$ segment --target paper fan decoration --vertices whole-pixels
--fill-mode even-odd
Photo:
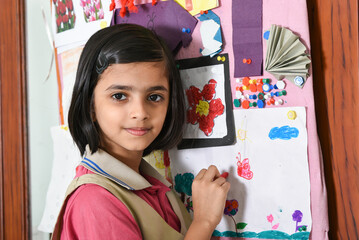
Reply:
[[[265,70],[273,75],[276,79],[280,80],[285,78],[291,81],[296,85],[302,88],[308,76],[309,66],[311,61],[308,56],[305,45],[300,41],[299,37],[290,30],[280,26],[272,25],[270,31],[270,33],[267,44],[267,49],[265,65]]]

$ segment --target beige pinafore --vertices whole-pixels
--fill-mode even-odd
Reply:
[[[166,193],[166,195],[174,211],[180,220],[181,226],[181,232],[178,232],[165,222],[165,221],[150,205],[130,190],[128,190],[120,186],[111,180],[97,174],[86,174],[73,180],[67,189],[65,201],[61,209],[53,232],[52,239],[59,240],[61,235],[63,217],[67,201],[72,192],[73,192],[80,186],[84,184],[96,184],[106,189],[126,205],[132,215],[137,223],[141,231],[143,240],[159,240],[163,239],[174,240],[179,240],[184,238],[184,236],[188,229],[191,222],[191,218],[184,205],[176,195],[176,193],[172,190]]]

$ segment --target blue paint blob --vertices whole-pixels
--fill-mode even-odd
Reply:
[[[269,39],[270,31],[269,30],[265,32],[264,31],[263,38],[267,40]]]
[[[287,125],[279,128],[277,127],[272,128],[270,131],[269,135],[268,135],[271,140],[280,139],[285,140],[289,140],[292,138],[297,138],[299,134],[299,130],[298,129],[294,127],[290,127]]]

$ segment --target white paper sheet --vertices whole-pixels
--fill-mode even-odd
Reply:
[[[213,65],[202,67],[180,70],[181,80],[182,78],[183,87],[186,91],[192,85],[202,90],[205,85],[208,84],[209,80],[213,79],[217,82],[216,89],[216,93],[213,99],[217,99],[218,98],[222,99],[222,103],[226,112],[225,93],[225,88],[224,67],[222,63],[217,65]],[[184,139],[203,138],[222,138],[227,135],[226,115],[224,112],[223,114],[214,118],[214,123],[215,123],[212,134],[210,136],[206,136],[199,128],[199,124],[198,123],[194,125],[190,124],[186,124],[186,128],[184,134]],[[188,101],[186,106],[189,106]]]
[[[51,133],[53,141],[54,151],[54,157],[53,162],[51,179],[47,193],[45,209],[39,227],[38,225],[38,230],[45,232],[52,232],[54,227],[61,207],[64,200],[66,190],[75,175],[75,169],[76,167],[82,159],[79,151],[73,141],[69,131],[66,127],[59,126],[51,127]]]
[[[271,238],[275,238],[272,234],[277,234],[276,236],[288,236],[295,234],[307,238],[311,228],[310,196],[310,188],[307,152],[306,113],[304,107],[292,107],[290,108],[255,109],[249,110],[238,110],[234,111],[237,141],[236,145],[221,147],[214,147],[202,149],[190,149],[182,150],[172,149],[170,153],[172,176],[174,177],[178,174],[191,173],[195,176],[202,168],[206,168],[212,164],[217,166],[221,172],[229,172],[228,181],[232,184],[227,200],[238,200],[238,212],[230,216],[224,215],[216,230],[217,236],[229,236]],[[283,137],[272,140],[268,135],[274,127],[280,128],[288,125],[290,130],[298,130],[297,137],[295,133],[288,141]],[[240,177],[238,173],[241,163],[248,167],[243,169]],[[236,224],[242,223],[242,229],[237,229],[238,233],[236,236]],[[293,111],[297,114],[294,120],[293,114],[288,117],[288,111]],[[298,221],[293,221],[293,215],[297,211],[295,216]],[[303,215],[297,217],[299,210]],[[298,230],[307,230],[302,232]]]

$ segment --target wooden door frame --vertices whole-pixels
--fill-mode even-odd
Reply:
[[[358,64],[359,60],[358,43],[358,0],[349,0],[345,1],[339,0],[307,0],[310,32],[313,73],[313,82],[318,133],[322,148],[324,163],[324,168],[328,197],[329,227],[329,239],[359,239],[359,133],[359,77]]]
[[[0,36],[0,132],[1,132],[0,145],[0,239],[16,239],[23,240],[30,239],[30,225],[29,190],[27,120],[26,68],[25,21],[25,0],[12,0],[10,1],[1,1],[0,16],[0,27],[1,31]]]

